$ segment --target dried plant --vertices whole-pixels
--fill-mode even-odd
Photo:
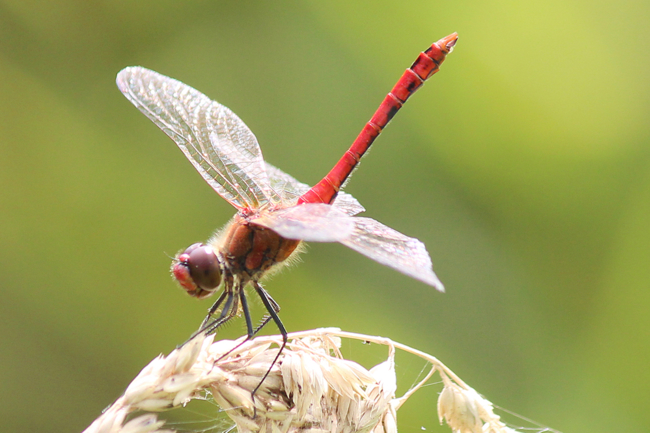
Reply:
[[[135,411],[155,412],[181,407],[194,398],[202,398],[207,390],[235,423],[239,432],[359,432],[388,433],[397,432],[396,413],[403,403],[437,372],[442,379],[443,389],[439,396],[437,408],[440,422],[444,420],[455,433],[511,433],[516,431],[506,426],[494,412],[491,403],[466,384],[436,358],[388,339],[344,332],[333,327],[289,334],[291,340],[275,364],[271,366],[282,340],[281,336],[258,337],[250,341],[214,340],[214,336],[198,336],[166,357],[160,355],[144,368],[128,387],[123,395],[86,429],[84,433],[116,433],[173,432],[162,428],[164,424],[153,412],[127,421],[127,415]],[[401,397],[395,398],[396,382],[394,357],[396,348],[426,359],[432,366],[425,378]],[[388,349],[387,360],[368,370],[353,361],[343,359],[339,350],[342,337],[385,345]],[[270,368],[269,374],[252,397],[252,393]]]

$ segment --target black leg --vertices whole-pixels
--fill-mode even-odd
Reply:
[[[204,333],[209,334],[215,331],[220,326],[235,316],[238,304],[236,299],[233,295],[233,291],[229,291],[223,293],[211,308],[208,316],[203,322],[200,328],[190,336],[190,338],[178,347],[182,347],[198,335]],[[212,316],[217,309],[224,300],[225,298],[225,303],[218,318],[212,320],[206,323]]]
[[[255,394],[269,374],[272,368],[278,360],[287,343],[288,339],[287,332],[277,313],[279,310],[279,306],[267,293],[257,281],[253,281],[252,284],[258,294],[271,317],[278,327],[283,339],[282,345],[272,363],[260,382],[252,392],[251,395],[254,401]],[[268,320],[262,324],[262,326],[268,321]]]
[[[269,315],[264,315],[262,319],[259,324],[254,330],[253,335],[255,335],[273,318]]]
[[[223,302],[226,297],[230,295],[228,302],[232,302],[232,294],[234,287],[234,280],[232,275],[228,274],[225,277],[223,287],[223,291],[217,300],[208,311],[207,315],[203,321],[197,333],[203,332],[206,328],[206,324],[212,319],[212,317],[219,307]],[[220,318],[224,318],[225,312],[230,308],[227,304],[222,310]]]
[[[257,286],[259,287],[255,289],[258,290],[258,293],[262,292],[264,297],[269,301],[272,306],[273,310],[277,313],[280,311],[280,306],[263,287],[258,283]]]
[[[258,294],[271,317],[278,327],[280,332],[283,336],[283,340],[286,345],[287,337],[287,332],[282,322],[277,313],[279,310],[279,306],[261,286],[259,283],[254,281],[252,284]]]
[[[266,324],[270,322],[272,318],[269,314],[265,314],[264,316],[253,332],[253,335],[257,334],[262,328],[266,326]],[[280,306],[269,294],[261,285],[260,288],[264,293],[264,296],[270,301],[272,306],[276,313],[280,313]]]
[[[230,350],[223,354],[217,361],[218,361],[229,355],[229,354],[238,349],[244,344],[248,341],[252,339],[257,332],[266,324],[271,320],[271,316],[267,315],[263,319],[262,323],[253,329],[252,320],[250,316],[250,311],[248,307],[248,304],[243,287],[240,291],[240,300],[242,304],[242,309],[244,313],[245,318],[247,327],[247,336],[245,339]],[[274,306],[274,309],[279,310],[279,306],[276,302],[271,299]]]
[[[220,306],[223,302],[227,295],[227,291],[223,291],[208,311],[208,313],[199,328],[199,330],[203,329],[205,326],[210,320],[214,314],[215,312]]]
[[[216,331],[222,325],[227,322],[235,316],[237,312],[239,299],[233,292],[230,292],[225,303],[223,308],[219,317],[206,325],[200,332],[205,332],[206,334],[210,334]]]
[[[250,340],[259,329],[253,329],[253,327],[249,309],[248,307],[247,300],[245,295],[245,291],[242,289],[239,294],[243,312],[245,318],[247,329],[247,333],[248,337],[247,340]]]
[[[278,303],[269,295],[267,291],[263,289],[260,284],[260,288],[264,295],[270,302],[272,306],[276,313],[279,313],[280,307]],[[255,335],[272,319],[272,315],[265,315],[262,319],[260,323],[255,329],[253,333]]]

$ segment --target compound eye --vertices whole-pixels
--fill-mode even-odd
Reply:
[[[181,253],[178,254],[177,259],[181,262],[186,264],[186,263],[189,258],[190,253],[196,249],[201,247],[205,247],[206,246],[202,243],[194,243],[187,248]]]
[[[213,291],[221,284],[221,272],[219,260],[212,247],[199,244],[193,244],[183,254],[188,254],[187,263],[192,281],[200,288],[207,291]]]

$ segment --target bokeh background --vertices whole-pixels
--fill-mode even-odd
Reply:
[[[170,140],[124,99],[113,82],[117,71],[128,65],[142,65],[184,81],[234,110],[257,135],[266,159],[304,182],[315,183],[343,153],[404,69],[431,43],[456,30],[460,41],[438,74],[412,98],[380,138],[347,187],[372,217],[426,243],[447,293],[443,294],[337,245],[312,244],[302,263],[269,280],[266,286],[283,308],[282,317],[289,331],[328,326],[392,338],[435,355],[494,403],[564,432],[646,431],[647,427],[650,327],[650,106],[648,2],[516,1],[455,2],[333,1],[238,2],[234,1],[0,1],[0,431],[81,432],[156,354],[169,352],[196,328],[210,302],[192,300],[175,287],[168,274],[169,256],[193,242],[204,240],[234,213],[200,178]],[[441,431],[434,410],[436,391],[431,386],[399,413],[401,431]],[[423,363],[405,357],[398,366],[402,390],[412,384]],[[242,319],[224,329],[223,338],[240,336],[245,326]],[[369,367],[373,362],[361,349],[351,348],[352,355]]]

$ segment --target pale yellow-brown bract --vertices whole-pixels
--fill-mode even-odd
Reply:
[[[242,343],[243,339],[214,341],[214,336],[198,336],[166,357],[160,355],[144,368],[128,387],[123,395],[86,429],[84,433],[156,433],[170,432],[153,412],[127,421],[127,415],[135,411],[156,412],[181,407],[194,398],[204,398],[206,391],[235,423],[239,433],[258,432],[350,432],[397,433],[397,409],[438,371],[444,387],[439,397],[437,407],[440,423],[445,420],[454,433],[514,433],[514,429],[506,426],[494,412],[492,404],[467,385],[435,357],[384,338],[343,332],[333,327],[289,334],[290,341],[275,364],[271,366],[282,340],[282,336],[263,336]],[[399,398],[395,398],[396,382],[394,355],[397,348],[423,358],[431,364],[431,369],[423,380]],[[341,338],[350,338],[388,346],[387,359],[369,370],[354,362],[343,358],[339,350]],[[253,391],[270,368],[270,372],[252,397]]]

